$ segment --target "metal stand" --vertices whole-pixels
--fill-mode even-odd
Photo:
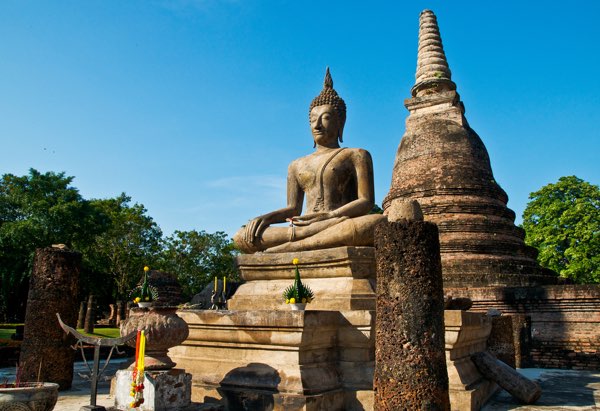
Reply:
[[[96,405],[98,380],[108,365],[112,355],[117,346],[122,345],[131,340],[137,336],[137,331],[132,332],[126,336],[118,338],[99,338],[86,336],[80,333],[75,329],[63,323],[58,313],[56,313],[61,328],[68,334],[72,334],[77,339],[77,343],[72,348],[76,350],[78,347],[81,349],[82,357],[86,366],[90,372],[91,387],[90,404],[80,408],[80,411],[106,411],[105,407]],[[83,343],[89,344],[94,346],[94,360],[92,366],[87,362],[83,348]],[[100,354],[100,346],[112,347],[104,365],[101,370],[99,368]]]

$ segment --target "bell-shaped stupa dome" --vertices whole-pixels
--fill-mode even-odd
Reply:
[[[528,285],[554,283],[555,277],[551,272],[540,267],[536,261],[537,250],[524,244],[524,231],[514,224],[515,213],[507,207],[507,195],[494,179],[487,150],[477,133],[471,129],[464,115],[464,107],[456,90],[443,48],[435,15],[429,9],[421,12],[416,82],[411,91],[413,97],[404,102],[410,113],[406,123],[406,130],[397,152],[390,190],[383,205],[385,211],[395,199],[413,199],[419,202],[426,220],[436,223],[439,227],[443,274],[446,287],[501,285]]]

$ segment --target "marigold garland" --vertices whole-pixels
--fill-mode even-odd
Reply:
[[[130,396],[133,397],[133,401],[129,404],[131,408],[139,408],[144,402],[143,392],[144,388],[144,360],[146,340],[144,331],[142,330],[137,333],[135,362],[134,369],[132,375],[132,379]]]

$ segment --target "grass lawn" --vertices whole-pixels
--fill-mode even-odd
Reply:
[[[95,328],[94,333],[90,334],[86,334],[83,329],[78,329],[78,331],[85,335],[94,336],[92,337],[111,338],[119,338],[120,336],[120,332],[119,328]]]
[[[5,339],[10,340],[12,335],[13,334],[15,333],[15,329],[14,328],[10,328],[4,329],[5,328],[0,328],[0,339]]]
[[[82,328],[77,330],[85,335],[89,335],[94,337],[109,338],[120,338],[120,332],[118,328],[96,328],[94,333],[90,334],[85,334]],[[16,332],[14,328],[0,328],[0,339],[10,340],[12,335]]]

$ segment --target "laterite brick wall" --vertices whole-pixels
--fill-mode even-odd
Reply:
[[[505,314],[528,314],[531,318],[531,333],[530,362],[532,367],[600,370],[600,286],[590,285],[558,285],[554,286],[516,287],[446,288],[445,293],[457,297],[467,297],[473,300],[473,311],[485,311],[494,307]]]

